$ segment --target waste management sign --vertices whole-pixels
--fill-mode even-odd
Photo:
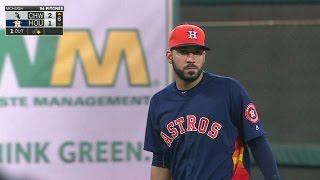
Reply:
[[[39,0],[5,0],[0,2],[0,115],[0,172],[5,176],[17,179],[40,180],[102,180],[149,179],[150,175],[151,154],[143,151],[143,145],[145,126],[148,107],[151,96],[167,84],[168,70],[165,58],[166,43],[168,28],[168,2],[164,0],[85,0],[81,1],[71,0],[66,1],[58,0],[47,1]],[[39,5],[64,5],[63,15],[64,31],[63,36],[5,36],[6,17],[5,6],[10,5],[34,6]]]

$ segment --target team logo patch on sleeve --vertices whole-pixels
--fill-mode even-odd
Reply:
[[[245,111],[245,116],[249,121],[253,123],[257,123],[259,119],[257,111],[253,103],[249,103],[246,108]]]

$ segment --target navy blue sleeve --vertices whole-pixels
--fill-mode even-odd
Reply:
[[[249,141],[248,144],[250,148],[254,158],[263,175],[266,180],[280,180],[280,177],[276,162],[276,160],[273,154],[270,146],[265,135],[263,135]]]
[[[157,153],[162,153],[161,144],[161,140],[159,123],[157,123],[155,116],[155,108],[156,104],[154,96],[153,98],[151,98],[148,114],[146,127],[145,136],[144,146],[144,150]]]
[[[153,153],[152,166],[161,167],[166,168],[164,167],[168,167],[167,166],[165,162],[164,155],[161,153]]]
[[[256,108],[254,104],[246,90],[239,81],[235,80],[233,85],[232,92],[234,98],[233,109],[233,114],[234,119],[236,122],[235,123],[239,130],[239,133],[242,137],[245,143],[251,140],[264,134],[266,134],[265,133]]]

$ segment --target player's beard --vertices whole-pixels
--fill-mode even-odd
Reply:
[[[182,80],[186,82],[192,82],[199,78],[203,70],[201,66],[200,68],[193,64],[189,64],[183,68],[181,69],[178,68],[174,62],[172,62],[173,69],[177,76]],[[190,71],[188,71],[188,68],[194,68]]]

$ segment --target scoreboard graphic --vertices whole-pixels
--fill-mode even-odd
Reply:
[[[6,16],[6,35],[63,35],[63,16],[64,6],[5,6]]]

